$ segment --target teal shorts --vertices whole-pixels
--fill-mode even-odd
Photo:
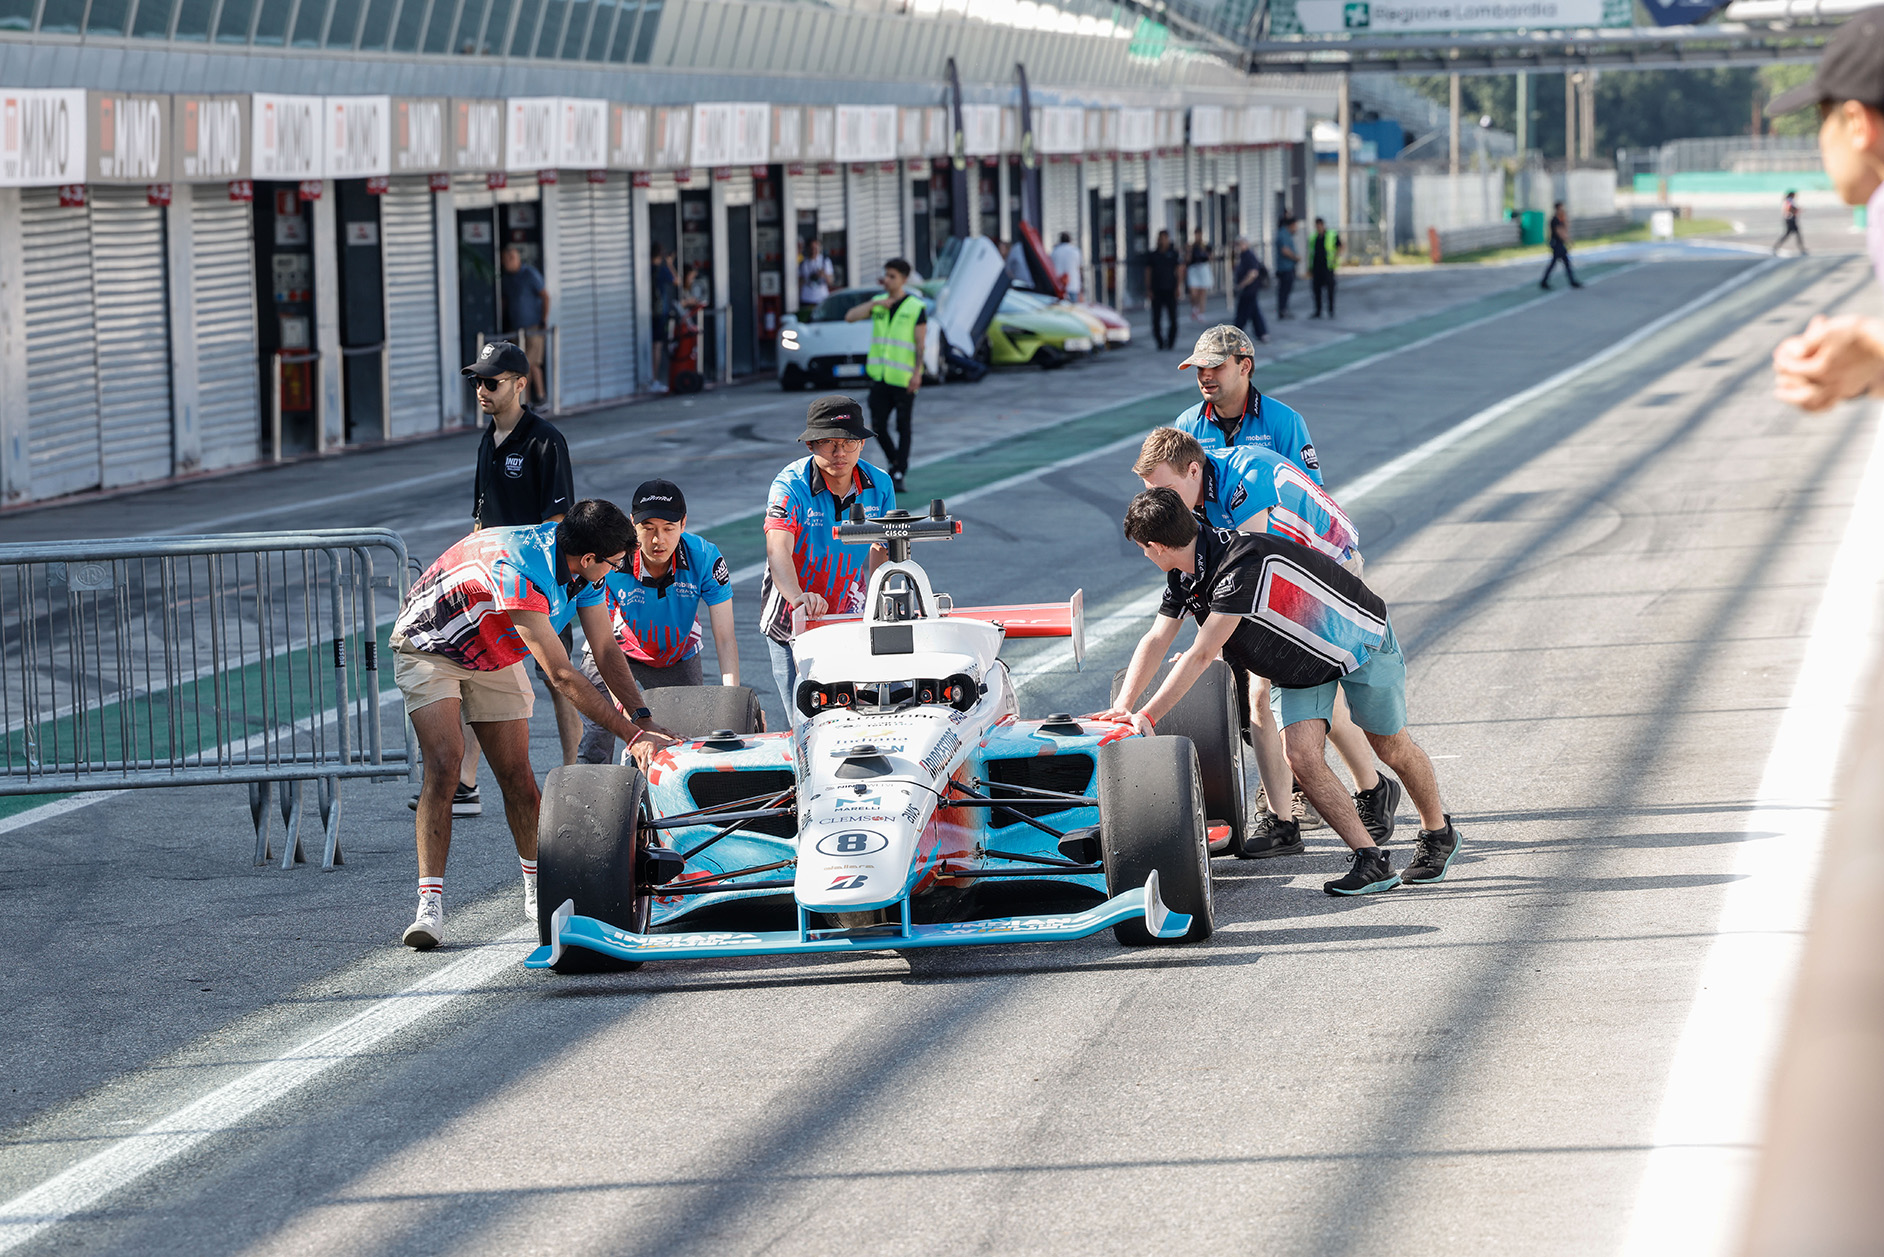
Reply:
[[[1345,692],[1353,719],[1364,731],[1389,737],[1406,727],[1405,662],[1389,620],[1385,639],[1361,668],[1336,681],[1309,688],[1271,687],[1271,705],[1281,729],[1310,719],[1331,722],[1338,688]]]

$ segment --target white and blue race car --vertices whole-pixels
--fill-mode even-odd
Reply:
[[[554,769],[546,782],[539,828],[540,945],[526,963],[565,972],[631,967],[648,960],[881,950],[1082,938],[1110,927],[1125,945],[1205,940],[1214,928],[1209,855],[1238,838],[1245,822],[1243,743],[1229,669],[1217,662],[1149,739],[1122,725],[1062,714],[1022,720],[1001,648],[1007,637],[1070,636],[1076,660],[1084,652],[1081,598],[1043,606],[955,608],[908,556],[912,542],[953,538],[962,528],[934,502],[927,518],[902,512],[836,526],[842,540],[885,544],[891,556],[872,576],[864,612],[809,623],[794,643],[801,676],[790,731],[760,733],[755,695],[744,686],[653,690],[657,718],[689,739],[655,756],[646,775],[632,766],[578,765]]]

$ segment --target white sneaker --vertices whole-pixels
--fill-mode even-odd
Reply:
[[[538,897],[537,876],[527,874],[523,876],[524,892],[523,896],[524,906],[524,912],[528,920],[534,924],[538,922]]]
[[[431,949],[444,942],[442,895],[421,895],[414,922],[405,930],[402,941],[405,945],[421,951]]]

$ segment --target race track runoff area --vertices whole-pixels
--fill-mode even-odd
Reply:
[[[1068,944],[651,964],[637,973],[574,978],[527,970],[515,861],[488,773],[483,817],[457,823],[448,886],[450,946],[422,955],[396,945],[413,897],[407,785],[349,786],[344,868],[250,868],[253,835],[241,790],[150,791],[1,813],[0,1251],[23,1254],[828,1253],[1725,1254],[1757,1143],[1765,1054],[1778,1027],[1847,707],[1873,657],[1878,564],[1865,558],[1884,484],[1874,404],[1805,417],[1771,400],[1770,349],[1816,311],[1873,309],[1872,279],[1854,253],[1786,261],[1705,245],[1591,253],[1583,291],[1540,294],[1531,265],[1351,280],[1339,324],[1285,323],[1257,377],[1307,416],[1333,494],[1349,506],[1408,658],[1411,727],[1432,756],[1466,845],[1445,884],[1346,900],[1319,891],[1347,862],[1325,828],[1297,859],[1216,862],[1218,934],[1195,948],[1123,950],[1106,934]],[[1040,602],[1084,588],[1091,650],[1080,672],[1057,641],[1012,644],[1025,713],[1099,709],[1148,616],[1157,575],[1120,534],[1134,436],[1180,408],[1189,379],[1144,336],[1108,360],[923,392],[911,496],[946,496],[966,531],[915,556],[958,604]],[[468,512],[471,438],[455,439],[22,515],[6,525],[17,539],[367,524],[397,526],[422,562],[455,540]],[[744,578],[736,594],[744,672],[779,718],[756,617],[756,515],[809,399],[759,385],[570,419],[580,493],[624,500],[639,480],[671,475]],[[553,717],[541,701],[533,730],[540,771],[555,762]],[[1394,864],[1405,863],[1416,821],[1404,805]]]

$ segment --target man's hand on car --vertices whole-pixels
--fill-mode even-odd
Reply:
[[[813,619],[821,617],[827,614],[829,610],[828,604],[823,596],[813,592],[804,592],[797,604],[805,613],[807,617]]]

